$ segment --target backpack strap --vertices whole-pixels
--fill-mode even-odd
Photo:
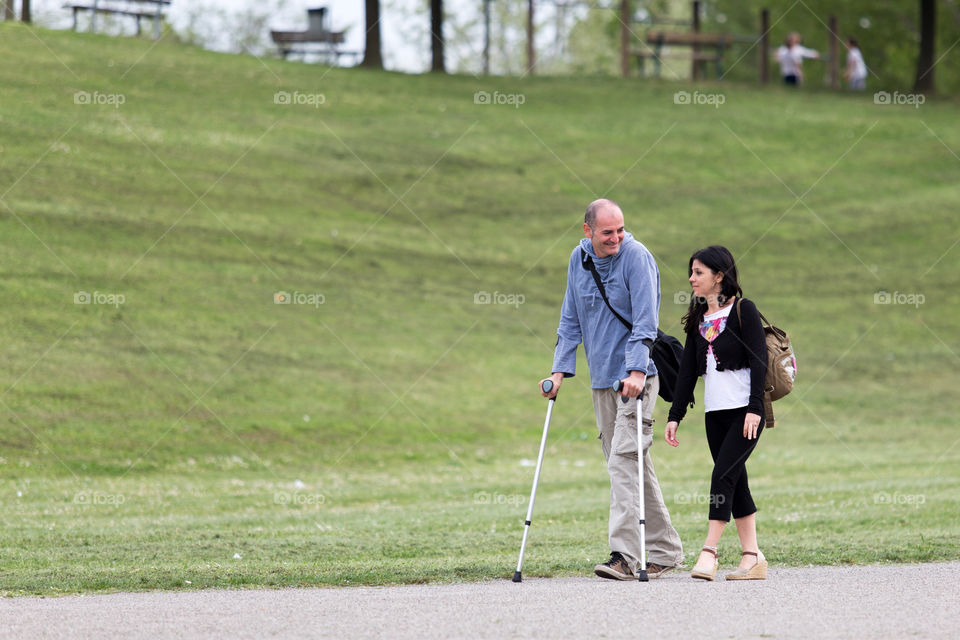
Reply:
[[[763,323],[763,326],[766,328],[774,329],[778,334],[783,332],[772,325],[761,312],[757,309],[758,314]],[[737,298],[736,308],[738,320],[742,327],[740,307],[744,297],[741,296]]]

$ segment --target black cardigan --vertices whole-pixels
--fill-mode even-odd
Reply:
[[[735,299],[724,330],[712,343],[718,371],[750,368],[750,392],[748,412],[764,416],[763,402],[764,384],[767,367],[766,339],[758,309],[752,301],[743,297],[740,311],[742,318],[742,326],[737,312]],[[686,414],[687,404],[685,399],[689,398],[697,382],[697,378],[705,374],[708,343],[699,332],[700,317],[692,333],[687,334],[682,359],[674,392],[674,400],[668,415],[668,421],[681,421]]]

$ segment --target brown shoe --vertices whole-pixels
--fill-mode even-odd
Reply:
[[[632,580],[637,579],[635,575],[630,569],[626,561],[623,557],[621,553],[615,551],[611,553],[611,557],[609,561],[605,563],[596,565],[594,570],[596,575],[603,578],[619,580]]]
[[[658,578],[667,572],[676,568],[676,566],[666,566],[660,565],[656,563],[647,563],[647,573],[649,579],[654,579]]]

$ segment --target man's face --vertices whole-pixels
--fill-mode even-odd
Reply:
[[[587,238],[591,239],[595,254],[601,259],[618,253],[624,237],[624,222],[622,213],[615,209],[605,209],[598,212],[594,228],[584,223],[584,232]]]

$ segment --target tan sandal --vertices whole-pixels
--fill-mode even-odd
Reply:
[[[758,552],[743,551],[742,556],[751,555],[757,558],[757,562],[747,570],[738,569],[731,573],[726,575],[726,580],[765,580],[767,572],[768,564],[765,558],[761,560]]]
[[[701,568],[696,564],[691,572],[691,577],[697,579],[701,579],[709,581],[714,581],[719,564],[717,551],[715,547],[704,546],[701,550],[711,554],[715,557],[712,568],[709,571]]]

